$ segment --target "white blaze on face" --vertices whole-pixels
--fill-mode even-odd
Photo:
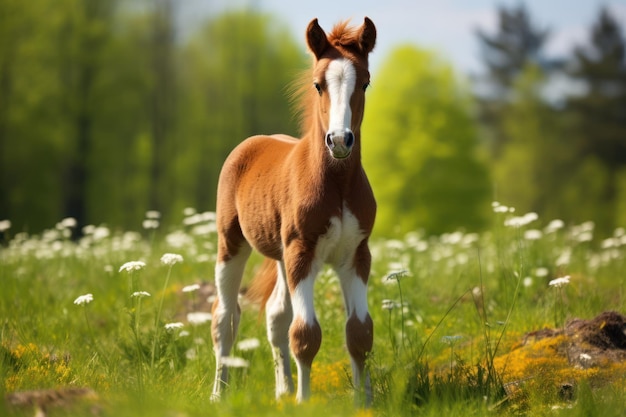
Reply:
[[[330,105],[329,132],[344,131],[351,128],[351,119],[352,117],[350,104],[350,100],[355,87],[356,77],[356,71],[351,61],[344,58],[339,58],[331,61],[326,72],[326,82],[330,99]]]

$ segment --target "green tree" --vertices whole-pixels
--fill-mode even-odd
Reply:
[[[490,34],[479,28],[476,32],[481,48],[481,55],[487,72],[480,77],[476,88],[479,107],[479,116],[485,128],[493,156],[499,157],[510,138],[506,135],[506,130],[502,125],[503,116],[510,102],[516,80],[528,65],[534,65],[545,69],[555,65],[544,56],[542,49],[549,36],[549,30],[536,26],[524,4],[509,8],[502,6],[498,8],[498,27],[496,33]]]
[[[284,133],[297,135],[297,122],[290,107],[287,88],[297,73],[307,65],[306,57],[302,49],[289,34],[286,26],[270,16],[243,11],[225,14],[210,21],[194,36],[182,53],[182,60],[187,64],[182,67],[180,112],[184,115],[184,123],[179,123],[176,168],[178,182],[177,203],[179,208],[192,204],[203,210],[214,208],[217,179],[223,162],[228,154],[236,145],[247,137],[256,134]]]
[[[487,68],[488,76],[498,94],[508,93],[513,86],[517,76],[522,73],[525,67],[530,64],[540,65],[544,60],[541,51],[549,35],[549,30],[540,28],[533,24],[529,13],[523,4],[508,10],[504,5],[498,8],[498,30],[495,34],[491,35],[480,29],[476,32],[482,48],[483,59]]]
[[[394,50],[372,82],[372,88],[369,94],[363,128],[363,155],[364,165],[378,201],[377,233],[388,235],[422,229],[429,233],[449,232],[459,228],[478,229],[484,226],[490,190],[487,166],[479,155],[477,130],[471,116],[471,101],[466,87],[459,82],[451,67],[434,54],[411,46],[404,46]]]
[[[563,122],[560,114],[544,100],[543,93],[546,83],[546,74],[537,66],[529,64],[518,77],[512,87],[511,102],[503,114],[502,125],[506,134],[510,139],[500,156],[495,159],[493,166],[496,199],[512,205],[523,212],[534,211],[549,217],[561,217],[572,210],[564,209],[559,197],[562,188],[571,174],[572,169],[576,169],[573,149],[567,138],[562,135]]]
[[[66,216],[74,216],[82,223],[106,223],[113,227],[138,228],[146,209],[161,209],[165,222],[176,220],[171,215],[187,205],[209,210],[214,207],[215,185],[223,160],[234,146],[251,134],[283,132],[295,134],[296,128],[285,89],[296,71],[304,66],[304,52],[290,37],[285,26],[270,17],[249,12],[231,13],[215,18],[202,27],[189,42],[175,37],[173,1],[160,0],[141,7],[121,7],[129,3],[106,0],[41,0],[36,3],[13,0],[0,0],[0,219],[10,218],[15,229],[37,232]]]
[[[626,167],[626,42],[618,22],[604,9],[600,11],[596,22],[591,29],[589,45],[575,49],[570,75],[585,85],[586,90],[583,94],[570,97],[567,103],[567,109],[574,120],[572,135],[575,139],[578,155],[582,160],[592,156],[605,166],[607,173],[607,180],[597,201],[599,212],[594,218],[601,223],[600,227],[606,232],[612,227],[618,216],[616,203],[626,191],[619,186],[624,182],[620,178],[621,173]],[[611,207],[609,214],[605,212],[606,207]]]
[[[66,93],[62,80],[70,74],[64,73],[62,63],[66,45],[62,45],[63,34],[72,18],[73,0],[63,0],[56,2],[46,0],[36,3],[5,0],[0,3],[0,78],[2,91],[0,101],[0,169],[1,193],[0,217],[12,219],[17,230],[38,230],[57,221],[63,212],[64,200],[63,188],[65,156],[71,148],[72,126],[65,117],[63,99]]]

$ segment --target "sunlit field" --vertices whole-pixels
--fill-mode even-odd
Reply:
[[[53,416],[223,416],[292,415],[304,416],[497,415],[578,415],[615,416],[623,414],[626,391],[625,345],[612,356],[596,356],[591,346],[573,354],[574,338],[566,331],[573,318],[591,319],[606,311],[626,312],[626,234],[623,228],[615,230],[613,236],[595,236],[593,224],[567,225],[557,219],[544,219],[534,213],[522,214],[494,202],[492,227],[482,234],[457,232],[430,238],[417,232],[391,240],[371,241],[373,260],[369,291],[370,311],[375,324],[375,345],[369,364],[374,390],[374,408],[364,410],[354,406],[348,356],[344,343],[344,315],[340,287],[332,271],[323,271],[316,284],[316,309],[323,332],[322,347],[314,363],[311,401],[299,405],[291,398],[275,401],[273,366],[262,313],[241,295],[242,317],[228,391],[219,404],[209,401],[215,368],[210,331],[210,310],[216,237],[213,213],[197,213],[189,208],[181,214],[179,227],[164,231],[159,225],[159,213],[149,212],[137,231],[116,231],[103,226],[87,226],[78,240],[73,220],[67,218],[40,235],[28,235],[11,229],[9,221],[0,222],[2,245],[0,251],[0,307],[1,415],[31,416],[38,412]],[[249,283],[262,257],[253,254],[244,281]]]

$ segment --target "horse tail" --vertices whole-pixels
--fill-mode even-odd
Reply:
[[[263,311],[274,288],[277,280],[277,268],[276,261],[268,258],[266,258],[256,273],[252,282],[245,296],[251,301],[260,305],[262,311]]]

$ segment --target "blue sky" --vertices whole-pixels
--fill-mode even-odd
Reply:
[[[304,44],[304,30],[311,19],[317,16],[323,28],[328,29],[339,20],[350,18],[356,23],[360,23],[365,15],[369,17],[376,23],[378,31],[377,47],[370,59],[373,73],[393,48],[399,44],[410,43],[436,51],[454,64],[459,71],[476,73],[481,70],[478,42],[474,33],[477,26],[493,33],[497,24],[497,5],[514,6],[521,4],[519,0],[322,0],[313,1],[279,0],[182,0],[178,5],[183,6],[180,12],[184,21],[199,20],[214,12],[245,7],[251,7],[274,14],[290,28],[295,38]],[[526,0],[525,3],[535,23],[551,29],[551,35],[545,50],[552,55],[565,55],[577,44],[586,43],[589,29],[597,17],[599,9],[604,5],[608,7],[626,31],[626,0]]]

